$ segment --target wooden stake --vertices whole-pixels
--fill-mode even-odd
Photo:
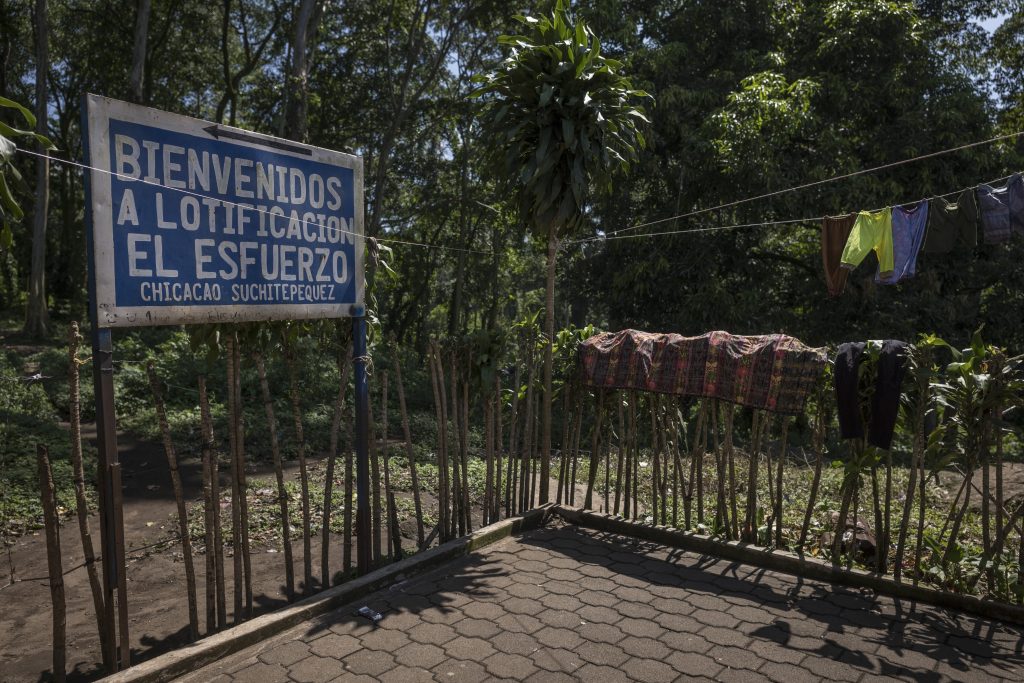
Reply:
[[[463,500],[462,507],[465,520],[465,529],[467,534],[473,532],[471,496],[468,473],[469,465],[468,461],[469,439],[468,435],[470,418],[469,411],[469,385],[468,376],[464,375],[462,386],[462,403],[461,407],[462,415],[460,422],[460,448]]]
[[[190,640],[194,642],[199,639],[199,628],[197,604],[196,585],[187,513],[175,449],[172,440],[159,380],[156,374],[152,360],[147,365],[149,380],[154,399],[157,416],[162,435],[164,448],[170,472],[171,480],[177,508],[179,537],[181,544],[185,568],[190,634]]]
[[[492,519],[496,521],[500,520],[502,481],[503,474],[502,469],[502,450],[503,442],[502,419],[503,405],[500,373],[496,373],[495,384],[495,423],[496,475]]]
[[[238,407],[235,387],[235,367],[234,362],[235,334],[227,334],[226,345],[229,448],[230,453],[232,496],[231,502],[232,522],[233,595],[233,621],[235,625],[241,623],[243,606],[243,581],[241,538],[241,502],[242,492],[238,464],[237,431],[235,427]]]
[[[215,525],[212,474],[213,443],[206,439],[206,434],[203,411],[201,406],[200,415],[201,449],[204,509],[205,583],[206,634],[215,632],[217,615],[216,605],[217,595],[217,572],[215,554],[214,525]],[[200,386],[200,404],[206,391],[205,377],[201,375],[197,378]]]
[[[592,497],[597,475],[599,452],[601,441],[600,439],[604,408],[605,394],[605,389],[597,389],[597,395],[595,424],[593,432],[592,447],[590,457],[587,488],[583,508],[591,511],[593,502]]]
[[[284,480],[283,465],[277,431],[277,423],[268,381],[264,359],[260,353],[254,353],[253,358],[256,366],[268,428],[273,464],[277,483],[279,512],[281,519],[281,526],[285,571],[285,590],[288,601],[292,602],[295,598],[294,568],[292,551],[288,496]]]
[[[388,445],[388,375],[386,370],[381,373],[382,391],[382,441],[383,463],[383,477],[386,503],[388,511],[389,531],[389,537],[391,548],[391,561],[399,561],[403,555],[401,539],[401,534],[393,492],[390,483],[390,463]]]
[[[739,538],[739,531],[737,493],[734,452],[734,430],[735,404],[729,403],[726,418],[725,455],[727,460],[729,489],[728,494],[730,505],[732,527],[730,538],[734,540]]]
[[[241,494],[240,502],[241,542],[243,569],[245,584],[245,599],[246,619],[251,619],[253,615],[253,597],[248,505],[244,429],[244,405],[242,400],[241,381],[242,376],[240,364],[241,360],[241,345],[236,333],[233,358],[235,368],[234,377],[235,403],[236,407],[234,427],[236,431],[236,447],[238,451],[237,463]]]
[[[401,371],[401,365],[396,353],[393,363],[396,379],[406,453],[413,491],[414,504],[417,526],[417,540],[419,549],[423,549],[425,534],[416,460],[412,441]]]
[[[505,503],[506,517],[512,516],[513,512],[512,508],[515,492],[516,469],[514,460],[518,449],[517,437],[518,433],[517,412],[521,382],[521,363],[516,363],[515,368],[512,392],[509,439],[508,455],[506,473]]]
[[[375,422],[371,399],[368,409],[368,427],[369,437],[368,446],[369,452],[372,517],[372,554],[374,563],[379,565],[383,556],[382,540],[383,526],[383,516],[381,490],[381,471]]]
[[[66,679],[66,610],[59,527],[55,492],[47,448],[41,444],[37,444],[37,459],[41,498],[44,515],[44,524],[47,546],[47,555],[49,582],[53,617],[52,622],[53,674],[54,680],[63,683]]]
[[[96,616],[99,637],[104,658],[104,665],[107,670],[112,670],[112,662],[108,661],[109,657],[108,635],[105,614],[105,602],[99,576],[89,522],[89,516],[82,451],[80,382],[78,353],[78,347],[82,339],[77,322],[72,322],[69,331],[69,366],[68,370],[71,442],[71,457],[73,469],[76,499],[76,510],[85,563]]]
[[[775,544],[777,548],[782,548],[783,504],[783,469],[787,454],[788,444],[788,435],[791,419],[787,416],[783,421],[780,450],[778,461],[776,479],[776,493],[777,497],[775,521],[776,525],[775,538]]]
[[[447,429],[445,412],[445,398],[442,385],[443,381],[440,372],[439,354],[436,349],[436,344],[432,343],[429,358],[436,416],[438,446],[437,463],[439,485],[438,498],[438,511],[440,543],[448,541],[448,513],[449,507],[448,492],[446,446],[447,440]]]
[[[213,503],[213,546],[208,551],[214,553],[214,561],[216,580],[217,628],[222,629],[227,626],[226,597],[222,529],[220,510],[219,454],[215,447],[213,425],[207,391],[206,379],[205,375],[199,375],[199,386],[200,413],[203,432],[203,441],[210,445],[210,462],[211,496]]]
[[[620,499],[622,490],[623,478],[624,461],[626,449],[625,446],[625,423],[623,402],[621,394],[617,394],[616,398],[618,419],[618,453],[616,471],[616,476],[615,497],[613,509],[613,514],[618,515],[620,508]]]
[[[331,522],[333,508],[333,491],[341,425],[344,413],[344,397],[348,382],[348,378],[351,367],[352,346],[350,341],[340,352],[337,362],[339,373],[339,386],[335,402],[329,438],[329,450],[325,477],[321,537],[321,587],[326,588],[331,586],[330,561]],[[291,563],[289,558],[288,563],[290,568]],[[348,439],[346,445],[352,440]]]
[[[301,499],[303,534],[303,545],[304,593],[309,594],[313,592],[312,583],[311,518],[306,448],[294,354],[291,342],[285,337],[284,344],[284,359],[289,381],[289,394],[292,411],[300,473]]]

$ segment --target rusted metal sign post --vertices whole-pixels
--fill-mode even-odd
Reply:
[[[112,328],[146,326],[353,317],[356,390],[357,520],[360,573],[369,570],[368,388],[366,374],[366,322],[364,317],[363,168],[359,157],[87,94],[83,105],[87,233],[98,452],[98,475],[108,651],[103,660],[116,667],[115,647],[120,643],[120,666],[130,665],[124,547],[114,401]]]

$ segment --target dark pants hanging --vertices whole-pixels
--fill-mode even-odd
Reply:
[[[898,340],[884,340],[878,361],[874,393],[869,403],[867,443],[887,451],[891,446],[900,403],[900,389],[905,369],[906,343]],[[862,438],[864,433],[859,387],[859,369],[864,358],[866,342],[851,342],[840,344],[834,366],[834,380],[841,437],[845,439]]]

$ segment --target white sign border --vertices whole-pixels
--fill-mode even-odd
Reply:
[[[363,161],[361,157],[146,107],[88,93],[86,97],[88,152],[86,163],[90,167],[90,196],[85,199],[91,206],[91,261],[96,325],[103,328],[190,324],[236,323],[262,321],[343,318],[363,314],[365,278],[364,265],[365,239],[364,234]],[[233,139],[227,144],[271,151],[276,154],[348,168],[353,171],[355,252],[355,301],[351,304],[293,304],[239,305],[231,304],[141,307],[116,305],[113,244],[112,169],[110,165],[109,121],[113,118],[195,136],[210,135],[202,129],[210,126],[266,141],[309,150],[309,154],[291,152],[271,144],[266,147]]]

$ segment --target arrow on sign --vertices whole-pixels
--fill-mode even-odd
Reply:
[[[245,142],[279,149],[290,152],[308,156],[312,156],[312,152],[310,149],[278,140],[270,139],[222,128],[216,124],[202,129],[206,132],[217,139],[224,138],[234,139]]]

